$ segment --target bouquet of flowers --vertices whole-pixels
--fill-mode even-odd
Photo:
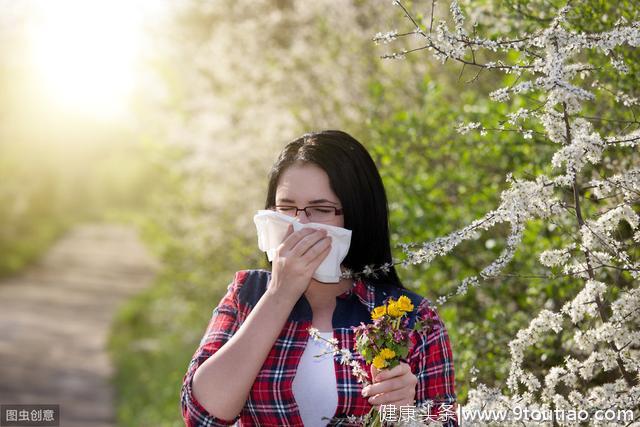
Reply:
[[[392,369],[402,361],[406,362],[410,344],[408,323],[410,319],[406,315],[415,309],[408,296],[401,295],[397,300],[388,297],[384,305],[375,307],[371,314],[373,324],[362,324],[355,328],[356,340],[354,349],[360,353],[368,364],[374,366],[377,370]],[[364,426],[382,426],[378,408],[373,407],[364,420]],[[414,325],[413,330],[417,330],[422,327],[421,322],[417,321]]]
[[[372,365],[376,370],[391,369],[400,363],[400,361],[406,362],[410,344],[409,332],[423,328],[422,321],[416,321],[412,329],[408,328],[409,319],[407,314],[414,310],[414,305],[408,297],[403,295],[396,300],[390,297],[385,300],[385,304],[374,308],[371,314],[373,322],[369,324],[361,323],[358,327],[353,327],[356,339],[354,345],[354,350],[360,353],[368,365]],[[326,340],[334,352],[341,352],[341,363],[350,365],[356,378],[365,385],[369,385],[368,373],[362,369],[359,362],[352,359],[350,350],[344,349],[338,349],[336,340]],[[380,411],[374,406],[367,415],[361,418],[362,425],[367,427],[382,426]],[[317,334],[317,329],[310,327],[309,332],[316,339],[324,339]]]

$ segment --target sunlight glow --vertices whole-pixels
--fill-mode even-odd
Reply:
[[[34,2],[33,18],[29,30],[29,36],[32,52],[33,70],[48,102],[57,107],[73,113],[86,113],[98,116],[109,116],[125,114],[140,71],[140,57],[143,45],[145,10],[143,3],[134,1],[42,0]]]

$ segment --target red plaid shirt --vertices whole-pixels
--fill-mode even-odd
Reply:
[[[193,396],[192,381],[196,369],[227,342],[238,329],[267,288],[271,272],[264,270],[243,270],[237,272],[225,295],[214,310],[206,331],[187,369],[181,391],[181,412],[187,427],[224,426],[236,423],[240,426],[304,426],[293,393],[292,384],[296,370],[309,338],[308,328],[312,326],[312,310],[304,295],[298,300],[250,391],[248,398],[240,414],[233,420],[224,420],[209,414]],[[410,334],[412,343],[407,359],[413,374],[419,379],[416,388],[416,405],[427,405],[432,402],[431,416],[423,415],[414,417],[421,421],[437,417],[442,409],[449,405],[447,412],[451,413],[444,425],[457,426],[454,384],[453,358],[448,335],[444,324],[428,300],[413,292],[393,286],[374,286],[364,280],[356,280],[353,287],[337,297],[333,323],[334,337],[338,339],[339,348],[349,349],[353,356],[370,376],[370,368],[359,353],[353,350],[355,337],[351,327],[372,322],[370,312],[388,297],[408,296],[417,309],[410,313],[410,328],[417,319],[425,321],[425,327]],[[340,354],[336,353],[334,357],[338,402],[335,414],[342,421],[331,425],[360,425],[348,420],[367,414],[372,407],[361,393],[363,386],[352,373],[349,365],[340,363]]]

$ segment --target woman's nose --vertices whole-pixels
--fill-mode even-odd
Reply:
[[[302,210],[300,211],[298,211],[298,216],[301,223],[307,223],[311,222],[308,218],[306,214],[306,211]]]

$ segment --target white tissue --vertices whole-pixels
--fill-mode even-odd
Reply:
[[[254,222],[257,229],[259,249],[267,253],[269,261],[273,260],[277,248],[284,239],[289,223],[293,224],[294,231],[309,227],[316,229],[326,229],[332,240],[331,249],[329,253],[313,274],[313,278],[321,282],[330,283],[339,283],[341,273],[340,264],[346,256],[349,250],[352,231],[344,228],[320,223],[302,223],[295,217],[290,216],[271,210],[258,210],[254,217]]]

